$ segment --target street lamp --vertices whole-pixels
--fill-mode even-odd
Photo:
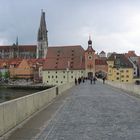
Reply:
[[[67,82],[69,82],[69,68],[66,69],[67,73]]]

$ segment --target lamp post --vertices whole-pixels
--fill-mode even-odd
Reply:
[[[67,74],[67,84],[69,81],[69,68],[70,62],[68,60],[67,65],[67,70],[66,68]]]
[[[67,84],[69,81],[69,68],[67,68],[66,72],[67,70]]]

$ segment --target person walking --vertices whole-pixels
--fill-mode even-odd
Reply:
[[[75,85],[77,85],[77,79],[75,77]]]
[[[94,75],[93,81],[95,85],[96,83],[96,77]]]
[[[90,78],[90,82],[92,85],[92,82],[93,78],[91,76]]]
[[[103,77],[103,84],[105,84],[105,79],[107,78]]]

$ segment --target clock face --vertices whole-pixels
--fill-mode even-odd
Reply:
[[[90,54],[88,57],[89,60],[92,60],[92,56]]]

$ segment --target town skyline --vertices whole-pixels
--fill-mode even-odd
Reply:
[[[88,45],[87,42],[90,34],[93,43],[93,47],[99,54],[103,49],[106,53],[110,52],[125,53],[131,50],[135,50],[136,54],[140,55],[140,49],[139,47],[140,43],[139,39],[140,33],[140,29],[139,25],[140,21],[140,9],[139,11],[140,2],[136,0],[132,2],[128,0],[127,3],[125,0],[119,1],[110,0],[107,2],[94,0],[82,1],[67,1],[61,0],[60,4],[56,0],[50,1],[41,0],[40,2],[33,2],[33,0],[29,2],[25,1],[20,1],[20,2],[16,0],[12,1],[7,0],[2,2],[0,8],[1,21],[0,26],[0,45],[9,45],[13,44],[18,36],[19,40],[19,44],[37,44],[37,40],[36,35],[37,35],[40,17],[40,12],[42,8],[46,13],[46,21],[48,32],[48,38],[49,46],[74,45],[81,45],[86,50]]]

